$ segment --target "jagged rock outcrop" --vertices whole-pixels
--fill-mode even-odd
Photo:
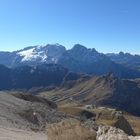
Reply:
[[[140,137],[137,137],[129,136],[125,133],[124,132],[123,130],[115,128],[116,127],[104,126],[99,126],[99,128],[97,132],[97,138],[95,139],[100,140],[140,140]]]
[[[122,129],[125,133],[129,135],[133,135],[134,137],[135,134],[129,123],[125,118],[124,116],[119,116],[118,120],[115,122],[113,126],[115,126],[117,128]]]

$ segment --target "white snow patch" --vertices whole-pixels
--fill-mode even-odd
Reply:
[[[22,61],[26,61],[31,59],[32,58],[34,54],[33,53],[34,48],[31,49],[19,52],[18,54],[23,57]]]
[[[46,61],[44,60],[47,59],[47,55],[42,51],[37,51],[33,48],[23,51],[19,52],[18,54],[23,57],[21,61],[24,62],[25,61],[34,60],[38,58],[41,58],[42,61]],[[41,47],[41,46],[40,45],[40,47]]]
[[[22,57],[21,61],[23,62],[28,61],[26,62],[31,61],[46,62],[50,63],[54,62],[52,63],[57,63],[57,62],[59,58],[65,50],[66,49],[62,46],[58,44],[51,45],[47,44],[49,45],[42,47],[44,46],[36,46],[31,48],[27,48],[25,51],[25,49],[18,52],[17,54],[21,56]]]

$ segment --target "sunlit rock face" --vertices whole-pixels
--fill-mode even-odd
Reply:
[[[95,139],[100,140],[140,140],[140,137],[128,136],[128,135],[124,133],[125,132],[121,130],[114,127],[106,126],[99,126],[99,128],[97,132],[97,138]]]

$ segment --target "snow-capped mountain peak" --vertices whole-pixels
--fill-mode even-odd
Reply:
[[[46,62],[51,63],[56,63],[59,57],[61,57],[61,56],[65,51],[66,50],[64,46],[57,44],[49,44],[45,46],[36,46],[24,48],[24,49],[17,52],[17,56],[18,54],[21,58],[21,62],[34,61]]]

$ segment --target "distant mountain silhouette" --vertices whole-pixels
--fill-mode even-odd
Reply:
[[[57,44],[49,44],[45,46],[34,46],[28,47],[18,51],[10,52],[0,52],[0,64],[2,64],[8,67],[12,68],[14,67],[26,65],[31,66],[35,66],[46,63],[47,64],[58,64],[74,72],[82,73],[94,75],[99,75],[106,74],[110,72],[114,73],[117,76],[121,78],[136,78],[140,77],[140,71],[137,70],[139,69],[134,67],[138,66],[139,68],[138,62],[139,64],[139,56],[135,56],[131,56],[131,59],[127,59],[127,60],[122,57],[120,59],[112,54],[105,55],[105,54],[97,52],[93,47],[93,49],[89,49],[82,45],[78,44],[74,45],[75,46],[71,49],[67,50],[64,46]],[[134,58],[135,57],[137,58],[136,64],[132,61],[130,60]]]
[[[116,63],[126,66],[128,68],[129,68],[140,71],[140,55],[132,55],[129,53],[125,53],[121,52],[118,54],[111,53],[106,55],[110,58],[110,59]]]
[[[11,69],[6,67],[2,65],[0,65],[0,90],[9,89],[29,89],[35,87],[42,87],[57,86],[61,85],[62,82],[65,77],[69,72],[68,69],[64,68],[61,66],[54,64],[40,64],[42,65],[32,66],[19,66]],[[78,79],[78,74],[75,74],[75,79]],[[73,79],[73,77],[69,77],[69,80]]]

